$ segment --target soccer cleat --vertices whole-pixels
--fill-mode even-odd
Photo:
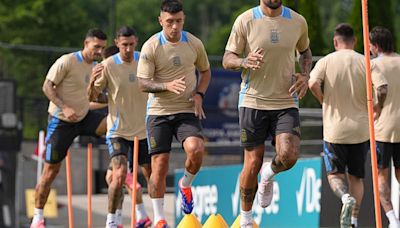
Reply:
[[[34,224],[32,224],[31,223],[30,228],[45,228],[45,223],[43,218],[42,220],[40,220]]]
[[[109,221],[109,223],[108,221],[105,227],[106,228],[118,228],[118,227],[117,223],[113,221]]]
[[[264,178],[261,175],[261,179],[258,187],[257,196],[259,205],[263,208],[265,208],[269,206],[271,204],[273,196],[273,190],[274,180],[272,179],[268,180]],[[264,169],[265,167],[266,166],[261,167]]]
[[[348,196],[343,205],[341,210],[340,219],[340,227],[343,228],[347,228],[352,227],[351,222],[351,218],[352,212],[355,206],[356,202],[355,198],[351,196]]]
[[[168,228],[168,226],[165,220],[159,220],[155,226],[154,228]]]
[[[182,181],[182,179],[180,179],[178,183],[178,185],[182,198],[181,207],[185,214],[189,214],[192,212],[193,208],[193,199],[192,194],[191,187],[183,187],[181,183]]]
[[[145,217],[147,218],[140,220],[136,222],[135,228],[144,228],[151,227],[152,222],[149,217]]]

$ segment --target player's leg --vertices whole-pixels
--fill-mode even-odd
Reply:
[[[269,206],[272,200],[273,192],[273,177],[278,173],[289,169],[294,166],[299,156],[300,148],[300,123],[298,109],[294,108],[284,109],[285,110],[268,111],[268,117],[270,121],[272,136],[275,137],[272,144],[275,145],[276,153],[271,162],[263,165],[261,172],[261,178],[258,190],[258,200],[261,207],[265,207]]]
[[[391,200],[391,191],[389,174],[390,170],[390,161],[393,156],[393,163],[395,167],[395,174],[397,179],[397,171],[400,164],[400,156],[395,153],[394,144],[390,143],[378,142],[377,140],[377,148],[376,148],[378,160],[378,179],[380,199],[381,204],[389,221],[391,227],[400,227],[400,223],[394,212],[393,207]]]
[[[118,206],[120,206],[123,195],[122,187],[124,186],[127,170],[127,152],[129,147],[129,143],[127,140],[120,138],[108,138],[107,142],[111,158],[112,168],[112,177],[110,182],[108,186],[108,213],[107,218],[106,227],[117,227],[118,223],[116,212]]]
[[[122,214],[122,209],[124,197],[124,192],[122,188],[121,190],[121,198],[117,206],[116,212],[115,212],[117,224],[117,227],[119,228],[123,227]],[[109,186],[112,180],[112,163],[110,160],[109,166],[106,173],[105,178],[105,180],[107,184],[107,186]]]
[[[164,196],[166,188],[166,177],[168,173],[169,163],[169,159],[173,134],[171,124],[170,116],[153,116],[151,115],[147,117],[146,125],[148,137],[148,144],[151,156],[151,173],[149,181],[149,193],[152,202],[154,213],[154,220],[155,227],[163,227],[166,223],[166,218],[164,212]]]
[[[241,211],[240,213],[241,217],[240,223],[242,227],[252,227],[253,224],[252,211],[253,202],[257,191],[258,174],[262,165],[264,152],[265,148],[264,143],[266,139],[269,128],[269,122],[266,110],[265,111],[241,107],[239,111],[239,122],[241,130],[240,140],[241,138],[241,144],[244,148],[244,161],[242,170],[240,176]],[[271,191],[273,187],[272,182],[268,184]]]
[[[55,117],[51,117],[48,125],[47,132],[46,141],[45,162],[43,172],[37,185],[35,191],[35,203],[34,216],[32,220],[31,228],[44,227],[43,209],[47,201],[48,196],[51,188],[51,185],[58,174],[63,160],[65,157],[68,149],[76,135],[77,135],[74,129],[74,124],[65,122]]]

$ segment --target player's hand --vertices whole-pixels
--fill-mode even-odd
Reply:
[[[180,93],[185,91],[186,87],[185,82],[185,77],[183,77],[178,79],[177,79],[170,82],[166,83],[166,90],[167,90],[176,94],[180,94]]]
[[[101,64],[98,64],[94,66],[92,70],[90,81],[93,82],[100,76],[104,68],[105,67]]]
[[[382,109],[379,105],[374,105],[373,109],[374,111],[374,119],[375,121],[379,119],[380,115],[381,115]]]
[[[305,96],[308,89],[308,84],[309,76],[305,74],[297,73],[292,76],[296,78],[296,80],[294,84],[290,87],[289,92],[291,96],[295,96],[297,94],[299,99],[301,99]]]
[[[195,102],[194,103],[195,109],[195,116],[199,118],[200,120],[205,119],[206,119],[205,113],[202,106],[203,100],[202,96],[196,93],[195,92],[192,96],[191,101]]]
[[[70,107],[64,104],[62,107],[62,110],[65,117],[74,122],[78,120],[78,117],[75,111]]]
[[[243,59],[241,65],[239,66],[246,69],[250,69],[255,70],[259,69],[264,62],[263,60],[264,54],[264,49],[262,48],[258,48],[254,51],[249,53],[247,57]]]

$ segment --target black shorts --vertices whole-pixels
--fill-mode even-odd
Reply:
[[[240,138],[242,147],[253,147],[264,144],[267,137],[272,137],[272,144],[275,145],[275,136],[284,133],[290,133],[299,137],[300,137],[300,126],[299,113],[297,108],[291,108],[279,110],[261,110],[244,107],[240,107],[239,114],[239,122],[241,131]]]
[[[381,142],[377,141],[376,144],[376,148],[378,164],[379,169],[384,169],[389,167],[391,158],[393,157],[393,163],[395,168],[400,168],[400,143],[393,143]]]
[[[130,170],[132,170],[133,159],[132,155],[134,146],[134,141],[127,140],[123,138],[119,137],[115,137],[117,138],[107,138],[106,142],[107,142],[108,147],[110,156],[113,157],[118,155],[122,155],[127,156],[130,166]],[[151,160],[150,155],[148,152],[147,140],[145,139],[141,139],[143,140],[139,140],[139,146],[138,163],[139,165],[150,164]]]
[[[59,119],[53,116],[49,116],[49,121],[47,131],[46,142],[46,146],[45,161],[49,163],[55,164],[61,162],[65,157],[67,152],[75,137],[80,136],[96,136],[96,130],[100,124],[102,120],[106,117],[104,114],[96,113],[90,110],[86,116],[80,121],[75,123],[67,122]]]
[[[343,175],[346,171],[350,174],[359,178],[364,178],[365,174],[365,167],[366,157],[369,150],[369,141],[357,144],[339,144],[331,143],[324,141],[324,157],[325,167],[328,174],[343,173]]]
[[[173,135],[183,145],[184,140],[189,137],[193,136],[195,137],[204,138],[202,131],[202,127],[199,119],[192,113],[180,113],[176,114],[159,116],[151,115],[147,116],[146,120],[146,124],[148,137],[147,136],[149,148],[151,154],[170,152]]]

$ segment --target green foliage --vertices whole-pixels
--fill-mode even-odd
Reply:
[[[312,51],[314,55],[321,55],[326,54],[324,50],[325,50],[325,46],[321,31],[322,31],[320,11],[318,6],[319,6],[316,0],[299,0],[299,12],[306,18],[308,25],[308,29],[310,41],[310,46]]]
[[[391,6],[391,1],[387,1],[383,5],[381,1],[376,0],[374,1],[368,1],[368,11],[369,25],[369,29],[371,29],[375,26],[383,26],[387,28],[392,31],[394,31],[394,21],[393,23],[394,18],[393,13],[394,15],[393,9]],[[352,12],[349,18],[349,22],[353,27],[355,31],[357,40],[356,50],[360,52],[364,52],[363,47],[363,36],[362,15],[361,0],[356,0],[358,1],[353,1]],[[397,34],[393,33],[395,40]]]

